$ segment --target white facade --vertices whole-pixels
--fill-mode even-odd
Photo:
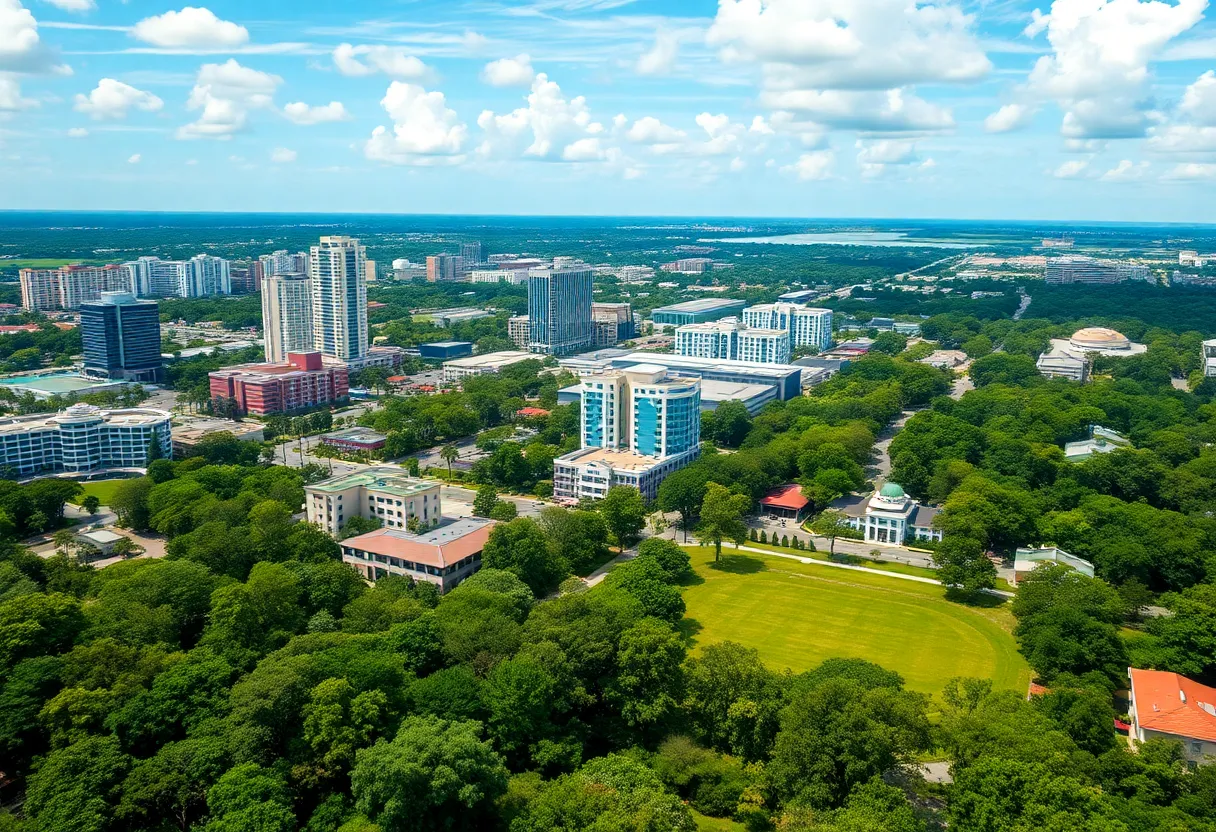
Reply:
[[[536,358],[528,352],[516,351],[501,351],[451,360],[443,363],[444,382],[457,382],[464,378],[477,375],[496,374],[503,368],[527,360]]]
[[[102,292],[133,292],[133,272],[126,266],[85,266],[73,265],[54,269],[20,269],[20,282],[23,307],[33,311],[75,310],[83,303],[99,299]]]
[[[362,358],[368,351],[367,297],[366,290],[366,250],[357,239],[345,236],[320,237],[319,245],[312,247],[308,258],[312,297],[312,314],[314,349],[329,357],[345,362]]]
[[[844,513],[853,529],[863,532],[865,542],[883,545],[904,545],[908,542],[917,540],[938,541],[942,540],[942,532],[933,527],[933,520],[939,510],[924,506],[906,496],[902,488],[895,483],[888,483],[868,498],[843,498],[832,505]]]
[[[263,325],[266,361],[274,363],[285,363],[288,353],[311,352],[314,347],[314,338],[312,316],[312,288],[310,279],[304,274],[276,274],[264,277],[261,287]]]
[[[231,295],[230,264],[228,260],[210,255],[200,254],[190,259],[189,285],[180,287],[179,296],[184,297],[200,297],[212,295]]]
[[[228,260],[200,253],[187,261],[171,261],[152,256],[145,256],[124,265],[131,271],[135,293],[141,297],[180,297],[187,298],[231,294],[230,264]]]
[[[23,477],[45,472],[83,473],[108,468],[142,469],[146,467],[150,443],[156,441],[164,458],[171,458],[170,415],[167,411],[142,408],[106,411],[80,402],[57,414],[18,417],[0,420],[0,465],[11,468]]]
[[[425,528],[439,522],[441,515],[440,484],[408,477],[401,468],[368,468],[305,486],[306,520],[336,535],[349,519],[356,516],[379,519],[385,528],[407,529],[411,519],[416,517]]]
[[[1203,341],[1202,347],[1203,367],[1205,377],[1216,377],[1216,339]]]
[[[739,325],[738,319],[731,317],[714,322],[689,324],[676,328],[675,351],[677,355],[701,358],[733,360],[765,364],[785,364],[789,362],[791,354],[789,331],[772,329],[754,329]]]
[[[302,252],[296,253],[290,253],[286,250],[277,250],[271,254],[260,256],[259,260],[262,265],[264,277],[284,274],[307,273],[308,269],[308,259],[306,254]]]
[[[829,348],[832,340],[832,310],[810,307],[799,304],[780,302],[749,307],[743,310],[743,321],[746,326],[759,329],[782,330],[788,333],[791,347],[813,346],[821,350]]]

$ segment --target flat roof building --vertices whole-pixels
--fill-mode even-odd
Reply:
[[[788,364],[761,364],[723,359],[709,359],[660,353],[640,352],[609,349],[577,356],[559,361],[560,366],[581,376],[613,369],[621,369],[637,364],[652,364],[660,366],[673,373],[707,380],[748,385],[765,385],[775,388],[775,398],[784,401],[802,395],[802,367]]]
[[[47,472],[86,473],[110,468],[142,471],[146,468],[150,447],[155,441],[163,458],[171,458],[170,413],[150,408],[105,410],[79,402],[56,414],[44,414],[0,419],[0,464],[25,477]]]
[[[689,324],[703,323],[741,314],[747,301],[727,298],[700,298],[654,309],[651,313],[651,320],[657,326],[681,326]]]
[[[798,303],[780,303],[750,306],[743,310],[743,322],[750,327],[788,332],[791,347],[812,346],[820,350],[826,349],[832,342],[833,316],[832,310],[803,306]]]
[[[528,360],[535,360],[536,356],[528,352],[516,351],[502,351],[461,358],[444,362],[443,366],[444,382],[457,382],[469,376],[495,374],[504,368]]]
[[[737,318],[729,317],[718,321],[685,325],[677,328],[675,349],[676,355],[712,359],[724,359],[763,364],[788,364],[791,353],[789,330],[752,328],[741,324]]]
[[[379,519],[386,528],[407,529],[410,520],[416,517],[424,528],[439,523],[441,517],[440,484],[410,477],[400,468],[386,466],[366,469],[305,486],[306,519],[336,536],[348,519],[356,516]]]
[[[470,355],[472,354],[474,346],[472,342],[462,341],[444,341],[421,344],[417,347],[421,358],[432,360],[448,360]]]
[[[1014,576],[1014,582],[1015,586],[1029,574],[1044,563],[1049,563],[1065,565],[1088,577],[1094,577],[1095,573],[1093,564],[1083,559],[1070,554],[1057,547],[1046,547],[1044,548],[1018,548],[1015,553]]]
[[[394,528],[384,528],[341,541],[342,560],[353,567],[368,580],[375,581],[391,574],[434,584],[445,594],[481,568],[481,553],[494,525],[493,520],[475,518],[443,518],[437,526],[416,533]]]
[[[386,435],[364,427],[354,427],[321,435],[321,443],[344,451],[368,453],[384,448],[387,439]]]
[[[209,373],[212,400],[228,400],[231,405],[219,404],[222,413],[227,406],[237,414],[249,413],[260,415],[284,413],[343,400],[349,395],[349,374],[345,365],[324,365],[320,352],[288,354],[286,363],[259,363],[238,365]]]
[[[1072,462],[1079,462],[1091,458],[1094,454],[1110,453],[1118,449],[1131,447],[1131,443],[1127,438],[1112,430],[1099,425],[1090,425],[1089,430],[1089,436],[1086,440],[1064,443],[1065,459]]]
[[[83,348],[85,375],[100,378],[155,382],[160,381],[163,375],[159,306],[155,301],[139,300],[130,292],[103,292],[98,300],[80,304],[80,329]]]

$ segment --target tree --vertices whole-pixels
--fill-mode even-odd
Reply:
[[[667,575],[669,581],[677,583],[692,577],[691,559],[687,551],[674,542],[656,538],[649,538],[641,543],[638,548],[638,559],[652,558],[657,562]]]
[[[449,477],[448,477],[450,483],[452,474],[452,464],[459,456],[459,450],[455,445],[447,444],[440,451],[440,458],[447,464]]]
[[[498,501],[498,493],[496,488],[491,485],[483,485],[477,490],[473,505],[473,512],[475,516],[484,517],[489,517]]]
[[[658,504],[663,511],[674,511],[679,513],[684,534],[684,541],[688,542],[688,532],[705,498],[707,475],[701,466],[694,464],[674,472],[660,482],[658,493]]]
[[[569,573],[568,566],[560,555],[554,551],[540,526],[530,518],[519,518],[496,525],[492,530],[483,548],[482,556],[484,568],[505,570],[514,573],[538,596],[548,595]]]
[[[631,486],[613,486],[607,490],[604,497],[597,506],[599,513],[603,516],[609,530],[617,540],[620,552],[624,552],[625,546],[635,541],[645,525],[646,511],[645,503],[639,491]]]
[[[28,781],[24,811],[36,823],[36,828],[69,832],[106,832],[110,827],[121,784],[132,760],[121,750],[118,740],[112,736],[89,736],[71,745],[52,751],[38,763]]]
[[[699,738],[711,747],[734,754],[749,762],[767,758],[778,730],[778,715],[784,703],[784,694],[778,676],[767,668],[756,650],[730,641],[706,646],[699,656],[688,661],[684,675],[686,687],[685,708]]]
[[[995,585],[996,569],[979,542],[973,539],[957,536],[951,536],[945,538],[933,554],[933,560],[938,572],[938,576],[944,585],[969,596],[976,594]]]
[[[706,493],[700,511],[700,523],[694,533],[700,542],[704,545],[712,544],[715,549],[715,562],[720,559],[722,540],[730,540],[739,545],[746,541],[747,526],[742,518],[750,508],[750,501],[746,495],[734,494],[722,485],[711,482],[706,485]]]
[[[829,542],[829,554],[834,557],[834,545],[837,537],[846,536],[853,530],[846,516],[835,510],[825,510],[811,523],[811,529],[814,534],[827,538]]]
[[[208,832],[293,832],[297,825],[292,811],[291,796],[283,777],[274,770],[249,762],[230,768],[208,791],[207,802],[212,819],[204,828]]]
[[[645,618],[623,633],[618,646],[616,675],[607,693],[608,700],[620,709],[621,717],[625,724],[643,736],[652,736],[677,713],[683,692],[683,680],[681,666],[686,654],[686,648],[679,635],[670,624],[651,618]]]
[[[507,771],[502,759],[487,742],[480,738],[482,725],[474,721],[450,722],[437,717],[407,717],[392,741],[381,740],[371,747],[358,752],[356,765],[351,773],[351,786],[357,808],[385,832],[428,832],[432,830],[472,829],[485,828],[493,824],[493,802],[507,789]]]
[[[55,532],[52,537],[56,550],[59,554],[67,555],[75,542],[75,533],[69,529],[60,529]]]
[[[546,507],[540,511],[538,522],[560,557],[566,560],[575,573],[584,574],[603,563],[609,556],[608,539],[609,529],[602,514],[594,511],[571,510],[559,507]]]
[[[153,757],[136,763],[122,785],[122,798],[116,813],[119,818],[141,828],[157,828],[164,820],[171,820],[181,832],[186,832],[205,813],[207,791],[226,770],[228,754],[224,741],[217,737],[201,737],[166,744]]]
[[[1171,610],[1172,615],[1151,619],[1148,630],[1159,638],[1167,653],[1165,664],[1168,669],[1190,676],[1211,680],[1216,678],[1216,590],[1216,585],[1208,583],[1195,586],[1181,592],[1167,594],[1162,599],[1162,604]]]
[[[361,515],[354,515],[346,520],[343,524],[339,535],[339,539],[345,539],[374,531],[382,527],[382,521],[377,517],[365,517]]]
[[[744,441],[752,427],[752,417],[745,404],[738,400],[729,400],[720,404],[714,411],[706,437],[722,447],[737,447]]]
[[[100,498],[94,494],[88,494],[83,499],[80,506],[91,516],[96,515],[101,505]]]

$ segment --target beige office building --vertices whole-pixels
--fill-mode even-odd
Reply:
[[[281,364],[286,362],[288,353],[302,353],[314,351],[314,344],[312,294],[312,284],[306,274],[270,274],[263,279],[261,289],[266,362]]]
[[[366,469],[347,475],[335,477],[305,487],[307,520],[336,536],[347,521],[355,516],[379,519],[386,529],[408,529],[411,518],[417,517],[424,529],[436,525],[441,517],[440,484],[408,477],[400,468],[380,467]]]

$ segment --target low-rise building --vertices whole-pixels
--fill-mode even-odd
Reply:
[[[173,426],[171,433],[174,456],[188,457],[200,441],[209,436],[224,433],[230,434],[240,441],[260,442],[264,441],[264,430],[261,424],[254,422],[239,422],[228,420],[215,420],[211,421],[195,420],[185,425]]]
[[[842,513],[853,528],[863,533],[865,542],[883,545],[903,545],[916,541],[940,541],[943,533],[934,527],[933,522],[940,509],[923,505],[907,496],[900,485],[889,482],[869,497],[846,497],[834,502],[832,508]]]
[[[109,529],[92,529],[78,532],[74,536],[76,543],[85,548],[94,550],[102,556],[110,556],[118,542],[127,538]]]
[[[701,298],[654,309],[651,314],[651,319],[656,326],[682,326],[688,324],[709,322],[725,317],[741,314],[746,305],[746,301],[726,298]]]
[[[354,427],[321,435],[321,442],[326,445],[346,452],[357,453],[371,453],[384,448],[387,439],[386,435],[364,427]]]
[[[167,411],[145,408],[106,410],[79,402],[56,414],[44,414],[0,419],[0,464],[22,477],[51,472],[86,473],[109,468],[145,470],[152,445],[156,444],[162,458],[171,458],[170,415]]]
[[[1094,577],[1094,567],[1092,563],[1069,553],[1057,547],[1027,548],[1017,548],[1015,553],[1014,576],[1014,586],[1042,564],[1049,563],[1067,566],[1088,577]]]
[[[1141,744],[1151,739],[1175,740],[1182,742],[1184,759],[1193,764],[1202,765],[1216,761],[1216,689],[1203,685],[1173,672],[1128,668],[1131,723],[1130,736]]]
[[[520,351],[504,351],[489,353],[443,362],[444,382],[457,382],[469,376],[496,374],[506,367],[528,360],[533,360],[537,357],[531,353]]]
[[[424,359],[445,361],[473,354],[473,342],[461,341],[443,341],[441,342],[433,342],[419,345],[418,349],[420,357]]]
[[[1203,341],[1202,347],[1203,369],[1205,377],[1216,377],[1216,339]]]
[[[1117,449],[1130,447],[1131,443],[1127,438],[1112,430],[1099,425],[1090,425],[1089,430],[1089,437],[1084,440],[1066,443],[1064,447],[1066,461],[1079,462],[1088,459],[1096,454],[1110,453]]]
[[[366,469],[305,486],[306,521],[317,525],[336,536],[348,520],[356,516],[380,520],[385,528],[407,529],[412,518],[416,518],[424,528],[434,525],[441,520],[440,484],[410,477],[400,468],[386,466]]]
[[[353,357],[345,361],[327,356],[325,358],[325,363],[344,367],[353,372],[373,367],[391,370],[398,368],[405,362],[405,351],[402,347],[383,345],[376,345],[368,348],[364,355],[357,357]]]
[[[342,561],[354,567],[366,580],[374,581],[389,575],[402,576],[434,584],[445,594],[481,568],[481,553],[495,522],[481,518],[444,518],[438,526],[415,533],[393,528],[384,528],[341,541]]]
[[[936,350],[924,358],[920,359],[919,362],[941,369],[948,370],[954,369],[965,363],[968,359],[967,354],[960,350]]]
[[[660,366],[675,375],[740,385],[763,385],[773,388],[776,400],[786,401],[802,395],[802,367],[788,364],[763,364],[725,359],[713,359],[621,349],[608,349],[560,360],[560,366],[582,377],[611,370],[620,370],[639,364],[650,364]]]
[[[219,407],[230,409],[239,414],[269,415],[288,412],[345,400],[349,393],[349,375],[345,365],[324,365],[320,352],[288,354],[286,364],[254,363],[222,369],[209,373],[212,400],[227,400]]]
[[[1040,374],[1047,378],[1062,378],[1084,383],[1089,377],[1090,361],[1086,357],[1063,353],[1044,353],[1036,360],[1036,366]]]
[[[811,507],[811,501],[803,494],[801,484],[791,483],[772,489],[759,501],[762,511],[767,515],[775,518],[792,520],[799,522],[805,517]]]
[[[630,449],[621,449],[590,447],[557,458],[554,463],[554,496],[574,501],[585,498],[600,499],[613,486],[627,486],[635,488],[648,500],[656,498],[659,484],[670,474],[688,465],[699,456],[699,449],[676,456],[663,458],[644,455]]]

